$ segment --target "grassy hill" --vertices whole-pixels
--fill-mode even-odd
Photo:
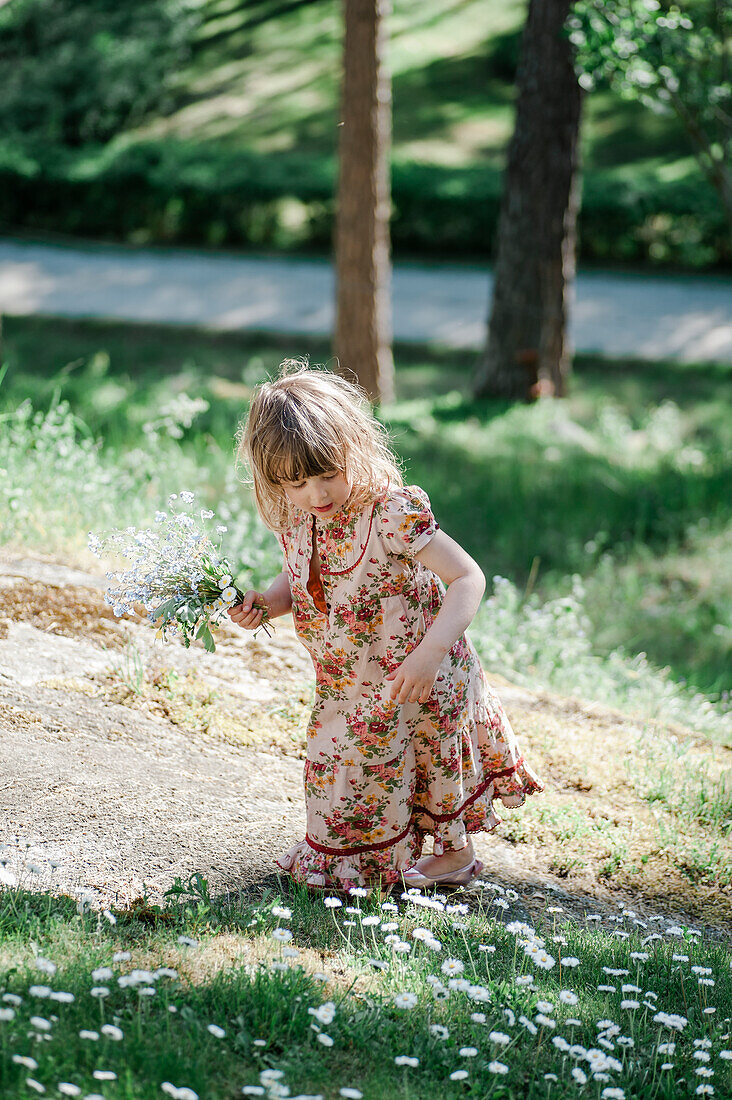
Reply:
[[[183,100],[167,117],[155,119],[137,131],[139,136],[219,143],[263,153],[297,152],[312,157],[332,156],[336,150],[342,25],[338,0],[277,4],[207,0],[200,6],[203,17],[190,65],[179,77]],[[394,159],[457,168],[489,164],[501,167],[513,122],[514,75],[527,4],[519,0],[410,0],[395,0],[389,54],[393,85]],[[688,143],[676,122],[600,91],[587,98],[583,134],[583,158],[586,171],[634,165],[638,170],[661,170],[666,178],[679,178],[690,171]]]
[[[197,0],[198,23],[185,61],[170,73],[158,105],[133,125],[122,125],[111,140],[67,149],[38,141],[0,143],[0,182],[7,186],[0,204],[0,223],[7,229],[52,230],[138,242],[165,241],[215,246],[329,249],[332,226],[342,31],[339,0]],[[488,257],[493,249],[502,169],[513,122],[514,75],[526,5],[518,0],[395,0],[388,61],[393,75],[393,238],[396,253]],[[715,194],[700,174],[679,124],[605,91],[586,97],[582,141],[584,192],[579,244],[585,261],[667,263],[701,267],[727,262],[724,222]]]

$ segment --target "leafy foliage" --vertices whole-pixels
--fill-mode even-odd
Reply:
[[[569,22],[571,42],[576,46],[581,85],[589,89],[606,82],[626,99],[636,99],[656,113],[675,113],[684,127],[703,171],[719,192],[732,220],[732,176],[728,167],[732,132],[732,87],[729,80],[729,36],[732,29],[732,8],[718,0],[693,0],[682,8],[659,0],[577,0]]]
[[[152,110],[163,111],[172,104],[170,78],[177,65],[188,55],[197,18],[189,0],[127,0],[122,5],[114,0],[86,0],[82,5],[70,0],[16,0],[0,8],[0,84],[4,90],[0,106],[0,127],[5,133],[40,146],[49,142],[74,147],[89,142],[105,142],[124,127],[138,123]]]

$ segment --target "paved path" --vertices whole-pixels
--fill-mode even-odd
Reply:
[[[333,271],[328,260],[241,256],[166,249],[135,249],[90,245],[72,247],[0,240],[0,312],[17,315],[50,314],[78,317],[107,317],[138,321],[199,324],[222,330],[258,329],[312,335],[330,333],[333,321]],[[578,276],[571,328],[577,350],[653,358],[670,357],[682,360],[732,360],[732,277],[644,275],[584,271]],[[478,347],[483,340],[491,277],[487,268],[437,264],[428,265],[398,264],[393,279],[394,331],[398,340],[435,342],[452,347]]]

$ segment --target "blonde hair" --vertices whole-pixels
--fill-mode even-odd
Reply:
[[[247,418],[237,431],[237,461],[243,460],[249,468],[257,508],[264,523],[278,533],[293,525],[293,509],[282,488],[282,481],[293,482],[332,471],[343,473],[353,482],[348,503],[366,505],[374,500],[390,485],[402,486],[402,478],[385,429],[374,417],[366,394],[360,387],[329,371],[311,369],[303,361],[287,360],[281,364],[279,377],[262,384],[255,390]]]

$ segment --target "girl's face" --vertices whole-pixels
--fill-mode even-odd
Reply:
[[[317,517],[327,518],[337,512],[346,502],[351,493],[352,483],[345,473],[333,471],[313,476],[294,482],[282,482],[282,487],[287,498],[293,506]]]

